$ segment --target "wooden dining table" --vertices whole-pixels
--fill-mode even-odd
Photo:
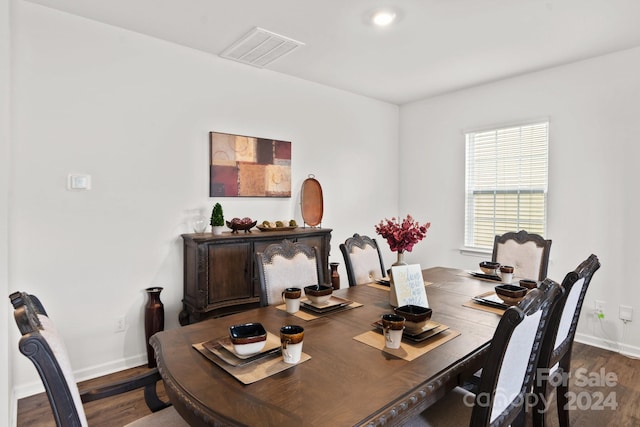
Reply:
[[[150,339],[168,396],[177,411],[191,426],[220,425],[268,426],[397,426],[432,405],[481,367],[500,315],[495,313],[466,306],[472,297],[492,290],[496,284],[477,279],[460,269],[434,267],[422,270],[429,304],[433,311],[432,320],[460,333],[454,338],[410,361],[358,341],[354,337],[375,329],[372,325],[382,314],[394,312],[389,303],[389,291],[377,285],[359,285],[334,291],[334,295],[359,303],[363,306],[334,312],[311,320],[303,320],[274,306],[263,307],[157,333]],[[243,384],[196,349],[192,345],[228,335],[229,325],[260,321],[267,331],[278,334],[281,326],[293,323],[304,327],[303,351],[310,359],[250,384]],[[402,346],[413,344],[403,341]]]

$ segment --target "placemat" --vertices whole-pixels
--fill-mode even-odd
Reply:
[[[453,339],[461,334],[459,331],[448,329],[431,338],[419,343],[409,343],[403,340],[399,349],[390,349],[385,347],[385,339],[382,333],[375,331],[368,331],[357,336],[354,339],[389,354],[407,361],[411,361],[425,354],[435,348]]]
[[[457,274],[459,276],[476,279],[477,280],[493,283],[497,285],[503,284],[501,281],[488,279],[471,275],[469,272],[465,271]],[[513,276],[512,280],[512,284],[517,285],[520,279],[524,279],[521,277],[517,276]],[[477,272],[480,273],[482,272]]]
[[[352,302],[352,303],[343,307],[337,308],[333,310],[328,311],[325,313],[313,313],[306,311],[302,308],[295,313],[290,314],[306,321],[314,320],[315,319],[354,308],[361,307],[363,304],[356,302]],[[286,303],[275,307],[278,309],[286,312]]]
[[[308,360],[312,357],[302,351],[300,363],[296,364],[289,364],[284,362],[280,354],[265,358],[249,364],[238,366],[232,366],[216,356],[204,347],[202,343],[197,343],[192,346],[208,359],[226,371],[243,384],[250,384],[295,366]]]
[[[501,315],[507,310],[498,307],[494,307],[484,304],[479,303],[472,299],[462,304],[463,306],[483,311],[490,312],[496,314]],[[490,291],[485,293],[478,295],[478,297],[482,297],[490,295],[495,293],[494,291]]]
[[[386,286],[373,282],[366,285],[372,287],[379,289],[390,291],[390,286]],[[424,281],[424,283],[425,287],[430,285],[434,283],[432,282]]]

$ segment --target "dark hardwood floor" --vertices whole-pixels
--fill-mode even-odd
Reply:
[[[575,408],[571,412],[571,425],[583,427],[621,427],[640,426],[640,360],[628,358],[617,353],[578,343],[574,344],[570,390],[576,396],[572,403]],[[90,427],[119,427],[149,413],[143,398],[142,391],[138,390],[119,396],[84,405]],[[55,425],[47,399],[44,393],[18,400],[18,427],[47,427]],[[139,367],[80,383],[81,389],[106,383],[144,371],[147,367]],[[558,427],[556,411],[554,402],[547,415],[548,425],[552,427]],[[166,400],[166,395],[160,383],[158,389],[160,397]]]
[[[116,396],[85,404],[84,408],[89,426],[94,427],[120,427],[151,413],[144,401],[143,390],[140,389]],[[46,394],[42,393],[18,400],[17,427],[56,427]],[[101,385],[140,374],[148,370],[145,365],[79,383],[81,390]],[[158,396],[164,401],[169,401],[161,381],[157,385]]]

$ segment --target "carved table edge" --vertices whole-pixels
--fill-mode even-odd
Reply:
[[[381,412],[357,425],[364,427],[379,427],[400,426],[409,418],[418,414],[432,405],[427,404],[427,399],[433,395],[435,390],[439,390],[442,385],[454,379],[458,381],[458,375],[466,370],[468,367],[481,364],[488,350],[489,344],[486,344],[483,349],[468,357],[453,370],[445,372],[441,374],[433,380],[422,385],[416,390],[408,394]]]

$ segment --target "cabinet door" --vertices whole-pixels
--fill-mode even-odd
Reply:
[[[208,303],[213,305],[228,301],[239,300],[254,297],[253,286],[250,274],[252,262],[250,243],[235,243],[231,244],[212,244],[208,245]]]

